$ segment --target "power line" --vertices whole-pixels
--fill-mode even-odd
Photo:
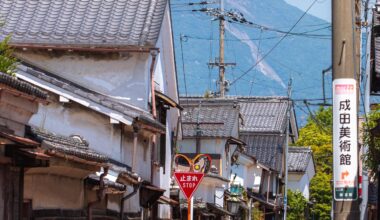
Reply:
[[[289,34],[285,34],[268,52],[259,60],[251,67],[240,76],[237,78],[232,82],[231,81],[231,85],[235,83],[236,81],[240,80],[243,76],[247,74],[254,68],[270,54],[288,35]],[[317,1],[318,0],[314,0],[313,2],[303,14],[291,28],[287,33],[290,33],[303,18],[312,7]]]
[[[188,97],[187,86],[186,76],[185,71],[184,56],[183,51],[183,36],[181,33],[180,40],[181,54],[182,64],[182,68],[184,80],[185,91],[186,97]]]

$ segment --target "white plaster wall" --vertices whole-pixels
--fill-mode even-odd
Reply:
[[[210,154],[220,154],[224,153],[224,150],[226,139],[216,138],[212,139],[201,139],[201,145],[200,149],[201,153]],[[195,138],[191,138],[193,139],[184,139],[178,142],[180,152],[185,153],[195,153],[196,151],[196,142]]]
[[[231,154],[233,153],[234,147],[231,147],[228,159],[225,153],[225,144],[227,140],[225,139],[219,138],[215,138],[213,139],[201,139],[201,148],[200,152],[204,154],[220,154],[222,163],[220,171],[222,176],[228,179],[230,179],[231,170]],[[180,141],[179,142],[179,152],[184,153],[195,153],[196,151],[196,143],[195,138],[191,139],[184,139]]]
[[[232,166],[231,171],[232,171],[230,179],[231,180],[231,184],[235,184],[240,185],[246,187],[247,183],[247,179],[248,175],[249,175],[247,171],[247,167],[245,165],[241,164],[237,165]],[[235,176],[236,174],[236,178]],[[234,182],[233,180],[234,178]]]
[[[83,180],[79,179],[55,175],[25,175],[24,188],[24,199],[32,199],[33,210],[40,209],[80,209],[84,208],[84,195]]]
[[[292,177],[291,180],[288,181],[289,185],[289,187],[288,188],[294,191],[300,191],[307,200],[309,200],[309,182],[307,174],[303,174],[299,180],[297,182],[296,179],[298,177]],[[298,175],[296,174],[292,174],[288,176],[294,175]]]
[[[309,200],[310,194],[310,188],[309,190],[310,184],[310,180],[314,177],[315,173],[314,165],[312,160],[310,160],[308,164],[308,166],[305,173],[290,173],[289,176],[288,181],[289,185],[289,189],[293,190],[297,190],[301,192],[306,199]]]
[[[89,143],[91,148],[110,157],[111,158],[131,166],[133,142],[131,133],[124,132],[122,140],[120,125],[111,125],[108,117],[102,115],[73,103],[63,105],[62,103],[53,102],[46,106],[40,105],[38,112],[33,116],[29,122],[30,125],[40,127],[55,133],[68,136],[74,134],[82,135]],[[150,148],[149,139],[140,135],[138,141],[137,153],[138,163],[138,172],[143,179],[150,180]]]
[[[250,174],[253,173],[253,175],[248,175],[248,182],[249,187],[251,187],[258,192],[260,189],[261,180],[263,172],[262,168],[257,168],[257,166],[255,165],[249,168],[249,172]]]
[[[247,187],[252,188],[257,188],[258,191],[259,187],[260,187],[262,170],[254,166],[256,165],[250,166],[246,166],[242,164],[239,165],[235,165],[232,167],[232,171],[230,179],[232,180],[236,172],[237,176],[234,183],[235,184],[239,184],[244,187],[247,188]]]
[[[176,75],[176,69],[174,59],[174,47],[172,39],[171,19],[170,16],[169,6],[167,5],[159,37],[157,42],[156,47],[161,49],[156,62],[154,77],[158,89],[178,103],[178,95]],[[170,197],[171,168],[171,159],[172,153],[171,138],[173,130],[176,134],[179,111],[180,110],[171,108],[167,113],[166,130],[166,156],[165,167],[160,167],[158,170],[158,174],[155,175],[154,183],[161,188],[166,189],[165,196]],[[158,217],[165,219],[171,219],[171,209],[169,205],[159,205]]]
[[[146,110],[148,109],[149,85],[149,78],[150,57],[149,53],[125,53],[103,54],[91,55],[95,53],[85,53],[67,52],[57,55],[56,53],[47,51],[22,51],[15,54],[21,59],[61,77],[69,80],[89,89],[111,96],[120,101],[131,104]]]
[[[90,143],[90,147],[114,159],[121,160],[120,141],[120,131],[112,126],[107,118],[93,111],[80,107],[74,103],[64,104],[56,102],[53,102],[46,106],[40,105],[38,112],[33,116],[29,122],[30,125],[36,126],[58,134],[69,136],[73,134],[77,134],[82,136]]]
[[[193,195],[194,197],[194,199],[201,200],[205,202],[214,203],[215,190],[215,186],[203,184],[201,184],[198,188]]]
[[[277,186],[276,185],[277,181],[277,177],[275,173],[271,173],[270,178],[269,188],[269,192],[272,192],[272,196],[275,195]],[[267,171],[264,177],[263,186],[262,193],[263,191],[263,193],[268,191],[268,173]]]

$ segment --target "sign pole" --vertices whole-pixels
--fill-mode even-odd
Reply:
[[[204,176],[208,169],[206,168],[204,169],[200,166],[195,164],[199,162],[199,160],[203,158],[208,161],[208,164],[211,164],[211,157],[206,154],[199,154],[192,160],[182,154],[178,154],[174,157],[174,161],[179,158],[182,158],[188,162],[190,168],[188,172],[184,171],[178,171],[174,172],[175,179],[183,194],[187,199],[188,206],[187,209],[188,210],[187,215],[187,220],[193,220],[193,194],[196,190],[200,184]],[[197,171],[198,172],[194,172],[194,170]]]
[[[191,216],[192,208],[191,199],[192,201],[191,197],[190,199],[188,199],[187,203],[188,201],[188,210],[187,210],[188,212],[187,217],[188,215],[187,219],[189,220],[192,220],[192,214]]]
[[[360,29],[356,22],[359,17],[357,12],[360,7],[357,0],[352,1],[336,0],[332,0],[332,20],[333,52],[332,56],[333,76],[333,167],[334,186],[333,195],[334,200],[333,211],[333,219],[340,220],[359,219],[358,184],[358,129],[357,125],[358,105],[358,85],[357,81],[360,75],[360,65],[359,61],[360,55],[360,41],[358,37]]]

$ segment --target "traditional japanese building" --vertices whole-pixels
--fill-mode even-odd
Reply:
[[[187,156],[192,159],[198,154],[208,154],[212,159],[211,167],[210,171],[206,173],[198,189],[194,194],[194,200],[195,216],[203,219],[233,216],[238,213],[232,213],[227,206],[227,201],[229,197],[229,191],[232,165],[236,162],[233,156],[237,152],[244,152],[245,144],[239,137],[239,129],[241,125],[240,108],[236,100],[228,99],[220,99],[190,98],[182,97],[181,104],[184,108],[182,115],[182,140],[177,143],[179,147],[178,152]],[[187,209],[186,203],[181,196],[182,212]]]
[[[28,171],[25,186],[25,198],[33,216],[44,218],[94,217],[105,218],[134,217],[145,218],[171,219],[173,202],[169,198],[172,146],[179,134],[178,128],[179,110],[173,47],[170,12],[167,0],[86,1],[71,0],[70,1],[0,1],[0,13],[5,23],[0,32],[1,39],[12,33],[10,43],[15,49],[15,55],[20,61],[17,71],[17,77],[49,93],[49,105],[36,104],[35,115],[24,122],[30,126],[30,132],[26,134],[41,146],[44,152],[54,153],[54,163],[45,169],[34,168]],[[60,186],[65,190],[42,192],[53,185]]]
[[[310,147],[290,147],[288,151],[289,152],[288,161],[288,173],[289,171],[288,180],[288,189],[295,191],[297,190],[301,192],[308,201],[310,197],[310,192],[309,188],[311,179],[313,178],[316,172],[314,160],[312,151]]]

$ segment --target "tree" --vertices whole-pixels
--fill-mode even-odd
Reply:
[[[307,207],[307,201],[300,191],[293,191],[289,189],[288,192],[288,204],[290,208],[289,207],[287,218],[289,220],[304,220],[305,218],[305,211]]]
[[[377,107],[370,112],[367,116],[366,121],[363,125],[364,131],[363,140],[364,144],[368,146],[368,150],[366,154],[363,155],[363,160],[364,164],[370,171],[374,171],[375,172],[370,172],[370,175],[377,178],[376,173],[378,166],[380,163],[380,135],[376,134],[372,135],[370,131],[374,128],[379,125],[380,127],[380,123],[378,123],[380,118],[380,105],[377,106]]]
[[[298,146],[312,146],[314,161],[316,165],[316,174],[310,182],[310,198],[315,199],[316,203],[314,205],[313,212],[318,220],[330,219],[331,204],[332,198],[332,190],[330,182],[332,175],[332,120],[333,122],[332,113],[332,108],[326,108],[320,107],[314,115],[309,116],[307,123],[300,131],[299,138],[296,144]]]
[[[8,43],[10,39],[10,36],[9,36],[4,39],[4,40],[0,42],[0,72],[2,72],[10,75],[15,76],[15,71],[16,67],[17,59],[12,56],[13,51],[11,47],[10,47]]]

